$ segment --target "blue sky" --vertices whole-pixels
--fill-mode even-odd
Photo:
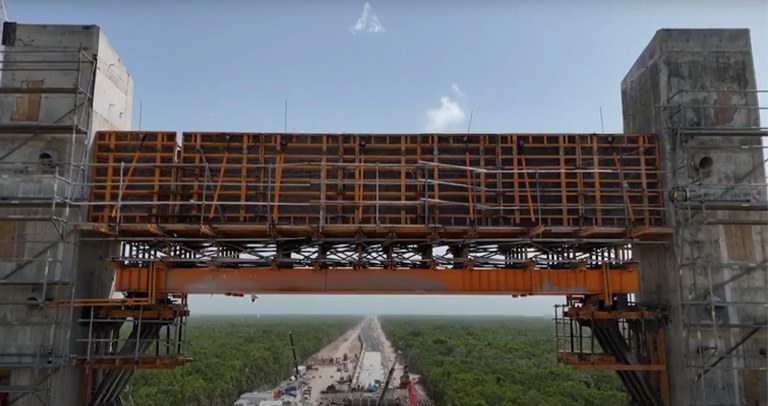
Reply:
[[[426,130],[465,131],[472,113],[472,132],[600,132],[600,111],[602,107],[605,132],[622,132],[620,81],[658,28],[751,28],[758,88],[768,89],[768,0],[567,1],[430,1],[412,2],[395,0],[365,1],[226,1],[6,0],[10,19],[24,23],[100,24],[135,80],[134,125],[138,124],[139,101],[143,106],[142,129],[216,131],[283,131],[285,99],[289,100],[288,130],[310,132],[418,132]],[[398,297],[266,296],[254,304],[245,299],[199,297],[191,301],[194,313],[355,312],[485,313],[539,315],[552,315],[551,305],[561,299]]]

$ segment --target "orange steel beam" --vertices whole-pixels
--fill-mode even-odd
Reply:
[[[77,365],[91,369],[170,369],[188,364],[194,360],[190,357],[174,356],[151,356],[142,354],[140,359],[132,356],[86,360],[78,360]]]
[[[124,180],[121,179],[122,185],[118,193],[120,194],[124,193],[128,186],[135,167],[141,155],[141,148],[146,138],[142,138],[134,154],[127,174]],[[115,216],[119,206],[115,205],[110,215],[113,217]],[[119,175],[122,176],[122,173]]]
[[[222,182],[224,178],[224,174],[227,167],[228,150],[225,150],[224,156],[223,158],[223,162],[221,166],[219,175],[216,187],[213,198],[213,203],[212,203],[209,215],[209,219],[212,219],[214,216],[216,206],[218,203],[219,195],[221,191],[222,186]]]
[[[564,315],[568,318],[586,320],[593,320],[597,319],[604,320],[617,320],[621,319],[632,320],[641,320],[639,319],[651,320],[658,317],[655,312],[645,310],[631,311],[607,311],[591,309],[586,309],[583,307],[572,307],[565,311]]]
[[[387,238],[394,235],[404,239],[426,239],[436,235],[442,238],[469,238],[471,231],[473,239],[502,242],[506,239],[523,238],[562,238],[581,239],[585,237],[596,238],[625,239],[627,243],[631,243],[630,239],[649,241],[661,241],[669,239],[674,229],[667,227],[647,227],[637,228],[615,227],[598,227],[587,229],[576,227],[547,227],[543,225],[532,227],[509,226],[503,227],[479,227],[475,228],[458,226],[436,228],[424,225],[390,225],[386,226],[343,224],[325,224],[321,231],[315,226],[289,225],[246,224],[231,222],[206,225],[194,224],[122,224],[118,230],[111,226],[99,223],[83,223],[75,225],[76,230],[91,232],[110,237],[120,236],[153,238],[158,237],[158,233],[171,234],[183,237],[209,237],[211,232],[217,235],[236,238],[252,238],[254,241],[271,237],[271,232],[286,237],[312,237],[321,235],[327,238],[355,238],[363,234],[366,238]]]
[[[280,199],[280,191],[282,183],[283,163],[285,159],[285,154],[282,148],[281,137],[277,137],[279,147],[280,145],[279,153],[277,157],[277,163],[275,167],[275,178],[274,198],[272,218],[272,224],[277,224],[279,219],[278,219]]]
[[[618,170],[619,179],[624,201],[627,208],[627,215],[629,216],[630,224],[635,224],[635,219],[634,214],[632,210],[632,205],[630,200],[628,196],[628,192],[626,184],[625,179],[619,159],[618,155],[614,151],[614,160],[616,167]]]
[[[534,208],[529,179],[528,173],[526,165],[526,158],[521,154],[516,155],[521,159],[521,165],[523,172],[524,177],[526,194],[529,212],[530,220],[535,223],[540,221],[540,219],[535,219],[534,212]]]
[[[637,266],[630,263],[621,269],[540,269],[532,267],[512,269],[347,269],[334,268],[317,270],[309,268],[278,269],[254,267],[232,268],[207,267],[177,268],[155,266],[153,278],[148,267],[125,266],[116,264],[115,291],[152,293],[152,289],[156,290],[155,294],[255,294],[278,293],[379,294],[467,294],[490,295],[563,295],[620,294],[637,292],[639,288]]]
[[[629,371],[633,370],[640,371],[666,371],[666,365],[662,364],[625,364],[616,359],[613,355],[608,354],[580,353],[558,353],[558,361],[575,368],[579,368],[602,369],[618,371]]]

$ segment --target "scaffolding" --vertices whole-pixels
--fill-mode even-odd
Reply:
[[[122,392],[137,369],[169,369],[187,364],[193,360],[186,355],[186,321],[189,314],[186,295],[174,295],[157,300],[139,299],[123,299],[79,300],[74,304],[84,310],[78,321],[81,326],[87,326],[87,334],[75,341],[86,348],[84,353],[78,357],[78,364],[85,370],[84,393],[88,405],[120,404]]]
[[[4,293],[0,299],[0,308],[8,310],[0,321],[2,339],[0,343],[0,403],[15,404],[33,396],[38,404],[52,404],[52,379],[58,373],[77,364],[84,374],[84,397],[95,405],[116,400],[135,368],[169,368],[189,362],[185,353],[185,325],[188,314],[186,295],[167,295],[163,298],[83,299],[77,291],[77,250],[83,241],[77,227],[87,214],[89,165],[92,139],[91,123],[94,82],[98,64],[94,56],[82,49],[64,50],[26,50],[10,48],[0,52],[0,131],[3,147],[0,153],[0,287]]]
[[[634,402],[645,405],[670,405],[666,360],[665,327],[668,322],[668,314],[664,309],[649,307],[629,302],[627,296],[619,297],[606,303],[595,297],[582,297],[570,296],[567,304],[555,306],[555,336],[558,362],[577,368],[590,368],[616,371]]]
[[[69,346],[74,307],[49,306],[52,302],[63,299],[74,302],[76,275],[69,263],[77,236],[72,226],[78,213],[71,203],[77,196],[76,183],[82,183],[85,173],[79,163],[85,163],[88,157],[79,154],[86,145],[90,122],[89,102],[92,98],[95,60],[84,50],[58,51],[26,51],[2,49],[0,53],[0,133],[5,146],[0,153],[0,287],[4,292],[0,307],[8,310],[0,321],[4,338],[0,344],[0,395],[6,403],[12,404],[27,396],[34,396],[43,404],[50,403],[52,375],[72,362]],[[42,148],[36,160],[19,158],[29,146],[45,145],[43,139],[66,144],[68,156],[58,156]],[[60,102],[66,112],[50,120],[40,109],[42,100],[51,98]],[[59,75],[46,81],[53,71]]]
[[[707,404],[715,400],[703,398],[707,387],[726,388],[737,399],[745,399],[746,404],[755,404],[764,399],[768,386],[766,382],[768,335],[768,257],[765,244],[768,233],[768,179],[766,175],[768,128],[759,125],[761,112],[768,109],[757,104],[758,96],[768,91],[711,90],[677,91],[663,106],[668,122],[663,131],[671,136],[672,180],[670,195],[672,211],[672,224],[678,233],[675,241],[680,299],[681,328],[684,336],[686,370],[693,404]],[[742,162],[741,169],[726,179],[717,176],[717,165],[726,165],[729,159]]]

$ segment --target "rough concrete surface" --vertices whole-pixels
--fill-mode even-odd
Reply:
[[[0,221],[0,324],[0,363],[11,367],[0,367],[0,386],[14,386],[10,400],[20,406],[45,404],[78,405],[82,403],[82,369],[75,367],[72,356],[81,352],[85,344],[81,339],[87,338],[87,329],[75,326],[80,314],[65,307],[45,307],[37,304],[63,299],[108,297],[113,279],[105,260],[115,248],[111,243],[82,242],[72,226],[81,218],[87,193],[85,182],[86,171],[70,164],[89,163],[88,149],[95,131],[106,129],[130,129],[133,84],[126,68],[98,26],[15,24],[6,24],[3,30],[3,61],[0,88],[41,89],[30,92],[0,94],[0,160],[0,197],[5,201],[14,198],[26,204],[0,206],[0,217],[14,221]],[[82,133],[73,135],[73,127]]]
[[[755,325],[768,320],[768,273],[765,266],[768,247],[768,230],[765,225],[768,211],[745,209],[765,201],[765,182],[764,157],[761,149],[748,147],[760,145],[760,138],[742,134],[746,130],[760,127],[757,97],[749,31],[740,29],[676,29],[658,31],[622,82],[625,132],[654,132],[660,134],[662,167],[665,189],[684,186],[691,199],[711,201],[710,205],[729,209],[694,213],[674,209],[667,201],[667,223],[676,226],[674,238],[667,247],[638,246],[633,250],[641,268],[641,303],[669,305],[671,321],[667,336],[667,355],[672,405],[721,404],[739,405],[766,404],[767,387],[747,384],[752,369],[765,367],[765,359],[760,360],[759,351],[767,346],[765,329]],[[733,208],[735,201],[742,206]]]

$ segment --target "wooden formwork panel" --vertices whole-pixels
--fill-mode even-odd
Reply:
[[[176,210],[175,203],[176,162],[177,146],[175,132],[103,131],[97,133],[93,144],[90,186],[90,200],[89,221],[101,223],[115,223],[119,218],[119,222],[138,223],[154,223]]]
[[[160,184],[143,191],[159,201],[176,200],[175,208],[166,212],[150,211],[154,215],[168,215],[157,223],[236,223],[311,226],[336,225],[425,225],[443,227],[563,226],[568,227],[622,227],[663,226],[663,195],[660,183],[658,145],[655,136],[640,134],[350,134],[211,133],[184,133],[175,172],[168,172],[169,177],[158,176]],[[141,155],[147,161],[158,156]]]

